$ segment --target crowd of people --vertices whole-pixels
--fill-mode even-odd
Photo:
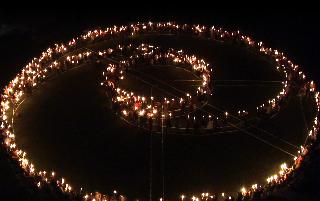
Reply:
[[[198,59],[194,56],[184,55],[182,51],[174,51],[173,49],[163,52],[159,48],[143,44],[135,48],[131,45],[125,46],[120,46],[112,51],[110,55],[101,54],[101,56],[112,58],[113,63],[108,63],[106,70],[103,74],[105,79],[101,84],[105,87],[107,96],[112,100],[112,107],[116,113],[121,114],[131,121],[136,123],[141,126],[145,126],[152,130],[154,120],[159,130],[162,125],[162,119],[164,119],[166,129],[173,126],[177,128],[182,127],[187,128],[200,126],[208,127],[212,127],[215,120],[212,115],[203,115],[195,113],[196,109],[205,103],[208,97],[212,92],[213,82],[211,78],[211,71],[208,64],[203,61]],[[146,66],[153,65],[179,65],[188,70],[197,74],[198,78],[202,78],[202,83],[196,91],[196,95],[190,94],[186,92],[184,96],[180,97],[152,97],[135,95],[137,92],[131,92],[125,89],[119,89],[119,82],[126,74],[132,70],[136,70],[142,65]],[[117,58],[123,58],[115,63]]]
[[[47,193],[65,200],[80,200],[84,199],[93,200],[121,200],[121,197],[104,196],[97,194],[87,195],[82,191],[76,191],[62,178],[57,178],[54,173],[49,174],[44,171],[37,171],[28,158],[26,153],[19,148],[15,141],[15,134],[13,128],[13,122],[15,110],[23,99],[47,79],[84,62],[92,62],[103,56],[103,52],[96,53],[86,50],[81,51],[83,47],[96,44],[102,41],[128,37],[146,33],[156,34],[169,32],[178,35],[184,34],[227,42],[239,43],[269,56],[275,60],[277,69],[286,75],[282,90],[274,99],[268,101],[257,108],[259,112],[270,113],[274,110],[278,111],[292,88],[293,83],[299,90],[299,94],[307,96],[314,97],[317,113],[306,140],[299,153],[295,158],[293,166],[269,178],[268,182],[265,186],[252,188],[245,192],[241,192],[237,197],[223,196],[227,200],[262,200],[266,197],[271,195],[279,189],[294,181],[315,156],[319,156],[319,112],[320,108],[319,93],[316,89],[314,82],[307,79],[301,70],[280,52],[265,47],[261,42],[257,43],[250,38],[237,32],[228,32],[214,27],[210,28],[198,25],[180,25],[172,22],[162,23],[150,23],[133,24],[128,26],[112,27],[102,30],[89,31],[82,35],[73,39],[66,44],[57,44],[43,52],[39,58],[35,58],[23,68],[21,72],[5,87],[1,96],[0,130],[1,154],[12,166],[23,183],[35,192]],[[186,129],[191,123],[195,129],[200,125],[199,120],[203,121],[203,127],[214,127],[215,118],[208,116],[197,117],[191,113],[199,106],[191,96],[186,98],[176,99],[172,103],[168,98],[158,104],[150,97],[145,104],[146,109],[151,103],[150,114],[160,114],[151,122],[147,112],[140,109],[144,103],[143,97],[137,97],[114,86],[115,93],[111,93],[112,89],[107,89],[110,97],[114,98],[114,106],[115,110],[151,129],[155,121],[162,121],[164,115],[168,117],[165,123],[168,128],[177,123],[174,119],[174,109],[179,108],[182,114],[186,115]],[[196,72],[199,64],[207,67],[204,61],[191,56],[180,55],[175,52],[168,52],[163,54],[145,54],[142,61],[153,63],[160,62],[189,63]],[[205,92],[209,94],[212,89],[212,76],[202,69],[199,74],[203,79],[204,87],[198,90],[198,102],[205,102],[201,95]],[[136,101],[130,106],[135,112],[135,108],[139,109],[138,113],[134,112],[119,102],[124,102],[117,99],[122,95],[129,96],[130,100]],[[128,65],[124,62],[120,69],[128,69]],[[141,50],[151,48],[140,46]],[[141,62],[135,59],[128,62]],[[118,79],[117,76],[113,77],[106,73],[111,78]],[[191,63],[196,61],[201,63]],[[153,56],[158,55],[157,59]],[[137,105],[136,100],[140,101]]]

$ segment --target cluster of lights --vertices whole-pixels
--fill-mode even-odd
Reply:
[[[126,199],[126,197],[118,193],[117,190],[113,190],[113,191],[112,195],[108,196],[109,195],[104,195],[98,192],[87,194],[85,194],[83,198],[84,198],[85,201],[105,201],[114,200],[125,201]]]
[[[163,61],[190,67],[193,71],[199,73],[202,83],[196,90],[197,95],[211,95],[211,88],[208,83],[211,83],[211,75],[212,71],[209,66],[203,59],[198,59],[195,55],[190,56],[183,54],[183,50],[177,51],[170,49],[165,52],[161,52],[160,48],[149,45],[143,44],[135,48],[131,45],[125,46],[119,46],[114,50],[108,52],[113,53],[117,53],[123,50],[130,51],[131,55],[127,59],[119,61],[117,64],[108,64],[105,73],[103,71],[104,81],[100,84],[108,89],[109,93],[115,95],[112,98],[113,102],[120,104],[122,112],[121,112],[124,116],[128,116],[129,113],[136,112],[139,116],[143,116],[151,118],[158,116],[162,114],[166,117],[171,117],[174,110],[181,110],[181,105],[185,103],[189,103],[193,102],[192,97],[189,93],[186,93],[185,97],[171,98],[166,97],[161,100],[158,98],[135,95],[135,92],[129,92],[128,90],[120,89],[117,82],[119,80],[124,79],[124,75],[125,69],[130,67],[132,64],[136,64],[139,59],[143,58],[144,62],[155,63],[159,61]],[[166,113],[159,112],[162,108],[166,108]],[[105,55],[106,51],[104,52],[100,52],[99,55]]]
[[[44,185],[55,181],[56,185],[64,192],[68,193],[72,192],[72,186],[66,182],[65,178],[57,179],[55,172],[48,173],[47,171],[42,171],[36,172],[35,167],[27,157],[27,153],[17,147],[15,140],[15,135],[13,129],[13,120],[16,107],[21,103],[24,96],[30,88],[35,88],[48,77],[53,74],[52,72],[56,71],[69,64],[78,64],[80,60],[90,58],[91,52],[85,52],[75,55],[68,56],[65,58],[61,58],[58,60],[49,60],[52,58],[66,51],[66,46],[62,45],[56,45],[54,49],[49,48],[47,51],[43,52],[40,59],[34,59],[21,70],[23,71],[19,74],[5,87],[1,96],[1,119],[0,130],[3,138],[3,142],[13,159],[17,159],[20,166],[28,176],[33,176],[35,179],[35,184],[38,188],[42,188]]]
[[[282,83],[282,87],[280,91],[274,98],[270,99],[265,103],[264,103],[257,107],[257,110],[268,110],[277,108],[278,104],[287,96],[290,88],[290,83],[293,81],[300,80],[304,81],[306,77],[304,73],[301,71],[299,71],[299,66],[291,62],[284,54],[284,53],[277,51],[279,50],[274,50],[271,48],[267,48],[263,46],[262,42],[257,43],[260,52],[273,58],[276,64],[276,70],[280,72],[284,75],[285,79]]]
[[[263,108],[271,106],[275,108],[278,103],[287,95],[290,88],[290,82],[297,78],[303,82],[307,89],[307,92],[313,95],[316,105],[317,113],[312,126],[308,133],[305,145],[301,147],[294,159],[293,165],[288,168],[286,164],[282,164],[278,173],[267,178],[267,184],[272,186],[284,182],[291,174],[291,173],[299,168],[305,157],[313,147],[318,138],[319,126],[320,96],[313,81],[307,81],[304,73],[281,53],[277,50],[273,50],[264,46],[261,41],[257,43],[247,36],[241,35],[239,31],[233,32],[224,31],[220,28],[208,28],[204,26],[197,25],[177,24],[173,22],[159,23],[142,23],[132,24],[128,26],[115,26],[107,28],[103,30],[93,30],[71,40],[65,44],[56,44],[46,50],[37,58],[32,59],[12,81],[4,88],[1,96],[0,111],[0,131],[2,143],[10,154],[13,160],[18,160],[20,166],[26,175],[34,177],[36,187],[41,188],[53,180],[61,190],[66,193],[74,192],[71,186],[64,178],[57,178],[56,173],[54,172],[41,171],[37,172],[35,167],[27,157],[27,153],[19,148],[15,141],[15,135],[13,127],[13,121],[16,109],[23,100],[30,89],[34,89],[56,71],[60,70],[67,65],[77,65],[82,60],[90,57],[93,53],[90,51],[85,51],[72,55],[72,51],[81,49],[84,45],[96,43],[112,36],[131,36],[146,33],[162,32],[181,33],[187,33],[202,37],[208,37],[215,40],[227,41],[237,39],[252,47],[260,49],[259,51],[274,58],[277,64],[277,69],[284,73],[286,79],[283,83],[283,88],[275,98],[268,101],[257,108],[259,110]],[[197,71],[205,72],[209,71],[207,64],[202,60],[197,59],[195,56],[187,56],[179,52],[170,51],[164,54],[152,53],[156,50],[149,46],[140,46],[141,50],[146,54],[142,55],[152,57],[156,55],[167,58],[175,62],[187,62]],[[151,106],[146,102],[146,107],[144,110],[138,107],[139,113],[141,115],[156,114],[158,113],[158,109]],[[250,195],[261,187],[254,183],[248,190],[244,187],[240,190],[243,195]],[[124,91],[117,87],[114,87],[117,93],[117,101],[122,99],[128,95],[133,96],[134,94]],[[85,194],[82,199],[92,201],[105,199],[105,197],[91,194]],[[204,73],[202,77],[203,88],[197,89],[206,89],[208,82],[211,78],[210,74]],[[205,193],[198,197],[192,195],[191,200],[210,199],[213,195]],[[150,101],[153,97],[148,99],[142,96],[134,96],[135,100]],[[99,55],[110,54],[113,49],[108,49],[107,51],[99,52]],[[110,65],[108,71],[112,71],[113,68],[117,69],[117,65]],[[123,115],[129,114],[127,110],[122,110]],[[184,200],[188,197],[182,195],[180,200]],[[225,111],[225,116],[228,117],[229,113]],[[223,192],[220,196],[227,197]],[[185,101],[182,98],[176,102]]]

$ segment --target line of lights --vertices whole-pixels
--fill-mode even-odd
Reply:
[[[170,49],[163,53],[160,48],[144,44],[142,44],[135,48],[131,45],[125,46],[119,46],[115,49],[108,52],[117,53],[125,50],[127,55],[129,49],[131,54],[127,59],[119,61],[117,64],[113,64],[109,63],[107,66],[106,71],[103,72],[104,80],[101,85],[105,87],[107,91],[111,96],[114,103],[120,104],[121,112],[125,117],[134,112],[140,116],[144,116],[150,118],[154,118],[160,115],[160,107],[161,108],[166,108],[166,112],[161,114],[167,117],[171,117],[174,111],[182,110],[182,105],[186,103],[189,104],[196,101],[190,93],[186,93],[184,97],[172,98],[165,97],[161,99],[156,97],[148,97],[141,95],[135,95],[134,92],[119,88],[118,81],[124,79],[126,69],[137,63],[137,61],[143,59],[143,62],[152,63],[152,64],[157,63],[169,62],[182,65],[186,68],[189,66],[192,70],[199,73],[203,83],[196,89],[197,96],[211,95],[212,88],[209,86],[212,81],[212,71],[209,66],[203,59],[198,59],[195,55],[190,56],[183,54],[182,50],[177,51]],[[105,56],[102,52],[98,55]]]
[[[155,32],[188,33],[201,37],[212,38],[210,39],[225,41],[236,39],[243,42],[250,47],[258,49],[261,52],[274,58],[277,64],[277,69],[285,74],[286,79],[283,83],[283,87],[279,94],[275,98],[268,101],[257,108],[259,110],[268,106],[275,108],[278,103],[287,95],[290,88],[290,81],[298,78],[303,84],[305,92],[313,95],[316,105],[317,113],[312,126],[307,135],[306,143],[301,148],[295,157],[293,165],[289,168],[286,164],[282,164],[278,173],[267,178],[267,186],[273,186],[282,183],[291,176],[294,171],[298,170],[305,157],[310,151],[318,139],[319,123],[320,97],[314,82],[306,80],[305,74],[294,64],[284,56],[284,54],[266,47],[260,42],[257,43],[247,36],[241,35],[239,31],[233,32],[228,32],[216,27],[209,28],[198,25],[180,25],[173,22],[159,23],[138,23],[127,26],[115,26],[107,28],[103,30],[93,30],[71,40],[66,44],[56,44],[46,50],[37,58],[32,59],[12,81],[4,88],[1,96],[0,121],[1,140],[3,144],[13,160],[17,160],[20,166],[27,176],[34,176],[35,186],[41,188],[53,180],[61,190],[67,194],[75,191],[66,181],[66,179],[57,177],[55,172],[37,171],[25,151],[19,149],[15,141],[15,134],[13,130],[13,124],[14,112],[18,104],[24,99],[26,94],[31,90],[35,89],[53,73],[62,70],[69,65],[78,65],[82,61],[89,58],[93,53],[88,51],[73,55],[68,55],[74,50],[79,49],[87,44],[97,43],[102,40],[109,39],[110,36],[129,36]],[[250,195],[261,187],[254,183],[248,190],[244,187],[240,189],[244,196]],[[102,195],[98,199],[96,194],[86,194],[81,190],[84,200],[106,200]],[[200,199],[193,195],[190,199],[195,200]],[[184,194],[181,198],[183,200],[187,198]],[[226,118],[230,114],[226,112],[225,114]],[[223,198],[228,195],[222,193]],[[152,113],[158,113],[155,109]],[[203,197],[209,197],[205,193]],[[194,57],[189,57],[193,61]]]

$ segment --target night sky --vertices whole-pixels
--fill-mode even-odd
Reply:
[[[0,84],[1,88],[12,79],[15,75],[31,58],[36,57],[45,49],[52,44],[60,42],[64,42],[83,31],[98,27],[103,27],[116,24],[120,25],[138,21],[176,21],[180,23],[193,23],[220,26],[227,30],[239,30],[243,33],[247,34],[257,40],[261,40],[269,47],[276,48],[282,51],[295,63],[301,66],[308,77],[320,84],[320,77],[319,58],[320,52],[319,47],[320,43],[319,40],[320,32],[318,15],[315,11],[293,9],[285,11],[279,9],[275,11],[268,9],[262,9],[260,13],[257,9],[232,10],[208,9],[194,11],[190,8],[174,9],[148,9],[126,10],[114,12],[116,9],[105,7],[105,9],[95,9],[79,10],[75,9],[67,10],[58,13],[53,10],[41,10],[35,13],[31,13],[27,11],[16,11],[0,10]],[[6,173],[5,167],[2,171],[1,163],[0,162],[0,185],[1,189],[5,185],[1,179]]]

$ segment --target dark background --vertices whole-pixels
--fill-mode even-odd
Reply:
[[[75,7],[65,8],[60,11],[60,8],[49,8],[17,10],[3,9],[0,13],[0,48],[1,58],[7,58],[0,61],[1,67],[1,85],[3,85],[3,80],[8,81],[15,74],[12,72],[18,70],[17,66],[21,66],[50,45],[59,42],[64,42],[83,31],[98,27],[102,27],[116,24],[121,25],[129,22],[146,21],[176,21],[182,23],[208,24],[222,27],[228,30],[238,30],[253,37],[254,39],[263,41],[267,46],[273,47],[283,51],[296,63],[303,67],[308,75],[317,80],[316,76],[319,72],[319,67],[317,70],[319,51],[319,22],[317,10],[311,6],[309,8],[277,8],[276,6],[242,7],[232,7],[232,1],[229,6],[210,5],[199,7],[181,7],[175,6],[166,8],[156,5],[145,8],[124,8],[108,5],[102,5],[99,9],[90,7],[78,9]]]
[[[119,8],[105,5],[98,9],[91,8],[79,10],[75,8],[65,9],[61,12],[58,12],[53,9],[40,9],[35,12],[18,10],[0,10],[0,84],[1,88],[12,79],[25,63],[51,45],[58,42],[64,42],[85,30],[116,24],[127,24],[128,22],[145,21],[162,21],[173,20],[182,23],[195,23],[219,26],[231,30],[238,30],[253,37],[254,39],[263,41],[268,46],[276,48],[286,53],[288,57],[301,66],[309,77],[315,80],[319,83],[319,44],[319,26],[318,13],[313,9],[275,9],[271,8],[265,9],[258,8],[219,9],[219,5],[215,9],[205,8],[184,8],[166,9],[162,8],[132,9],[126,9],[122,10]],[[0,165],[0,192],[10,193],[5,189],[9,189],[15,185],[10,176],[13,174],[7,166],[1,160]]]

